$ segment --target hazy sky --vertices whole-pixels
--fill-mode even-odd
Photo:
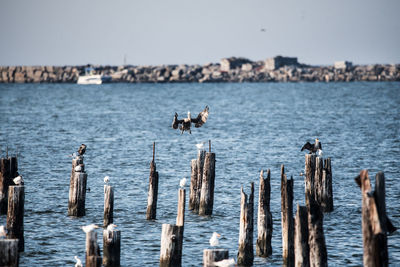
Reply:
[[[79,65],[83,64],[122,65],[126,54],[126,62],[133,65],[190,64],[204,64],[208,62],[219,62],[221,58],[233,56],[244,57],[254,60],[262,60],[276,55],[297,56],[302,63],[315,64],[330,64],[339,60],[349,60],[356,64],[379,63],[400,63],[400,0],[394,0],[276,0],[272,1],[264,0],[187,0],[97,1],[91,0],[72,1],[46,0],[0,0],[0,65]]]

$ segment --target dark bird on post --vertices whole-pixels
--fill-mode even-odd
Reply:
[[[85,153],[86,149],[86,145],[85,144],[81,144],[81,145],[78,150],[79,151],[77,151],[79,155],[83,155]]]
[[[172,125],[173,129],[178,129],[178,126],[181,131],[182,135],[184,131],[188,131],[191,135],[191,124],[194,123],[196,128],[198,128],[202,126],[207,120],[209,112],[209,108],[207,105],[204,110],[198,114],[197,118],[192,118],[190,114],[190,112],[188,112],[188,117],[181,120],[178,119],[178,115],[176,112],[175,114]]]
[[[302,147],[301,151],[306,150],[304,149],[311,151],[308,153],[312,154],[315,153],[319,150],[322,151],[322,146],[320,141],[319,143],[319,139],[315,139],[315,143],[313,144],[312,144],[308,142]]]

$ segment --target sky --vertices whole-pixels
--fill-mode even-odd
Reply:
[[[335,61],[348,60],[355,64],[400,63],[400,0],[273,0],[140,0],[121,1],[85,0],[70,0],[66,1],[54,0],[0,0],[0,65],[82,65],[86,64],[115,65],[131,64],[136,65],[189,64],[218,63],[223,57],[244,57],[254,61],[263,60],[277,55],[298,57],[299,62],[314,65],[332,65]]]

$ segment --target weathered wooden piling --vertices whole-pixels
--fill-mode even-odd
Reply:
[[[86,258],[85,256],[86,267],[97,267],[101,266],[101,258],[100,249],[97,242],[97,233],[93,230],[86,233]],[[98,265],[99,257],[100,259],[100,265]]]
[[[212,215],[213,209],[214,196],[215,176],[215,153],[208,152],[205,156],[203,173],[201,191],[200,201],[199,208],[199,215]]]
[[[148,201],[146,215],[147,220],[155,220],[156,218],[157,203],[158,193],[158,180],[159,178],[157,170],[156,172],[155,154],[155,141],[153,144],[153,159],[150,165],[149,187],[148,194]]]
[[[203,267],[212,267],[217,266],[213,263],[229,258],[229,251],[226,249],[204,249],[203,252]]]
[[[191,162],[191,178],[190,183],[189,202],[188,209],[190,210],[194,210],[195,208],[196,197],[197,189],[197,176],[198,178],[197,171],[197,161],[196,159],[192,159]]]
[[[241,189],[241,199],[240,220],[239,243],[239,247],[237,257],[237,265],[250,266],[253,264],[254,257],[253,242],[254,223],[253,219],[254,209],[254,183],[251,183],[251,188],[248,200],[246,195],[243,190],[243,186]]]
[[[114,192],[113,187],[109,185],[105,185],[104,188],[104,217],[103,226],[106,227],[110,224],[114,223],[113,222],[113,217],[114,197]]]
[[[18,251],[24,251],[24,195],[24,186],[9,186],[8,197],[7,225],[7,239],[18,239]]]
[[[308,233],[308,217],[307,208],[304,206],[297,205],[297,210],[295,219],[294,224],[295,224],[294,237],[295,264],[296,267],[306,267],[310,266],[309,261],[309,256]]]
[[[385,194],[385,181],[384,174],[380,171],[376,176],[376,180],[375,191],[372,191],[369,175],[367,170],[362,170],[356,180],[357,184],[360,186],[362,195],[362,227],[364,252],[363,257],[363,265],[369,267],[388,266],[388,263],[387,233],[393,233],[396,229],[392,224],[386,213]]]
[[[10,185],[14,185],[13,180],[17,175],[18,177],[18,168],[17,157],[8,157],[8,156],[5,158],[1,158],[0,161],[0,214],[7,214],[8,200],[8,189]]]
[[[323,181],[324,188],[323,192],[323,199],[322,197],[323,203],[323,211],[326,212],[332,212],[334,209],[333,198],[332,179],[332,175],[331,158],[328,158],[324,160]]]
[[[308,207],[308,196],[312,195],[313,197],[314,195],[314,185],[315,165],[315,161],[316,157],[315,154],[306,154],[305,157],[305,190],[306,204]]]
[[[315,159],[315,165],[314,184],[314,194],[315,198],[320,205],[322,206],[323,200],[323,191],[324,189],[322,181],[323,171],[323,162],[324,162],[322,157],[317,156]]]
[[[183,235],[183,226],[174,225],[168,224],[163,224],[162,227],[161,241],[160,256],[160,266],[164,267],[177,266],[181,266],[182,251]]]
[[[199,213],[199,210],[201,195],[202,186],[204,165],[206,153],[207,152],[203,150],[199,150],[196,162],[197,162],[197,182],[195,199],[194,204],[194,212]]]
[[[69,194],[68,213],[69,216],[73,216],[80,217],[85,215],[85,206],[86,192],[87,178],[87,174],[83,171],[74,171],[73,177],[71,181]]]
[[[281,171],[281,216],[282,238],[282,255],[285,266],[294,266],[294,232],[293,209],[293,178],[288,180],[284,171],[284,167],[282,164]]]
[[[176,225],[184,227],[185,211],[185,205],[186,201],[185,200],[186,190],[182,188],[180,188],[178,192],[178,205],[177,212]]]
[[[7,266],[5,267],[12,266],[19,266],[19,262],[18,243],[18,239],[0,239],[0,266]]]
[[[259,195],[258,212],[258,218],[257,222],[258,236],[256,243],[256,254],[261,257],[267,257],[272,255],[272,250],[271,241],[273,229],[273,225],[272,214],[270,211],[270,193],[271,189],[270,180],[270,171],[268,168],[267,174],[267,178],[264,179],[263,174],[263,170],[261,170],[260,175]]]
[[[121,232],[118,230],[113,230],[111,231],[107,229],[103,230],[103,266],[108,267],[116,267],[120,266],[120,260],[121,238]]]

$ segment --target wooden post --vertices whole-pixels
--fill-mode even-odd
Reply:
[[[314,196],[314,193],[311,191],[314,191],[314,184],[315,166],[315,162],[316,156],[313,154],[306,154],[305,157],[305,190],[306,204],[308,207],[308,196],[310,195]]]
[[[201,190],[201,195],[200,199],[199,212],[200,215],[212,215],[213,209],[214,196],[215,176],[215,153],[207,152],[205,158],[204,163],[203,178]]]
[[[260,177],[259,195],[258,214],[257,228],[258,230],[258,236],[256,244],[256,252],[258,256],[263,257],[267,257],[272,255],[271,241],[273,229],[273,224],[272,215],[270,211],[270,193],[271,189],[270,180],[270,171],[268,168],[266,180],[263,177],[263,170],[261,170]]]
[[[181,266],[182,251],[183,233],[183,226],[180,226],[168,224],[163,224],[162,227],[161,243],[160,254],[160,266],[164,267],[168,266]]]
[[[334,209],[333,199],[332,180],[332,179],[331,158],[328,158],[324,160],[324,172],[323,177],[324,193],[323,202],[324,204],[323,209],[324,207],[324,212],[332,212]]]
[[[158,173],[156,170],[156,165],[154,161],[153,160],[150,164],[149,188],[148,195],[148,203],[147,207],[146,216],[147,220],[155,220],[156,218],[157,203],[158,191],[158,180],[159,178]]]
[[[199,150],[198,152],[198,156],[196,161],[197,163],[197,180],[196,193],[195,200],[194,211],[197,213],[199,213],[199,209],[201,196],[202,182],[203,178],[203,174],[204,164],[206,152],[203,150]]]
[[[286,174],[282,171],[281,176],[281,215],[282,237],[282,255],[285,266],[294,266],[294,233],[293,210],[293,178],[287,180]],[[284,169],[282,164],[282,170]]]
[[[195,205],[197,190],[197,178],[198,176],[197,171],[198,173],[197,165],[197,161],[196,159],[192,159],[191,162],[191,178],[190,185],[189,204],[188,208],[189,210],[193,210],[195,209]]]
[[[100,249],[97,242],[97,233],[93,230],[86,233],[86,267],[96,267],[101,266],[101,262],[100,260],[100,265],[97,265],[98,261],[98,257],[100,257],[101,259]],[[95,257],[94,259],[90,257]]]
[[[252,266],[254,258],[253,243],[253,232],[254,228],[253,224],[254,194],[254,183],[251,183],[251,189],[248,201],[247,196],[244,192],[242,186],[241,191],[241,202],[240,221],[239,242],[239,246],[237,258],[237,265]]]
[[[19,262],[18,243],[18,239],[0,239],[0,266],[19,266]]]
[[[204,249],[203,252],[203,266],[206,267],[212,267],[217,265],[213,264],[218,261],[219,261],[230,258],[229,257],[229,251],[226,249]]]
[[[178,207],[177,212],[176,225],[179,226],[184,226],[185,212],[185,197],[186,193],[185,189],[181,188],[180,188],[178,192]]]
[[[294,241],[295,261],[295,267],[306,267],[310,266],[309,261],[309,256],[308,233],[308,219],[307,208],[304,206],[297,205],[297,209],[295,221]]]
[[[102,265],[102,257],[100,256],[88,256],[87,260],[86,261],[86,265],[84,266],[89,267],[101,267]]]
[[[18,239],[18,251],[24,251],[24,186],[9,186],[8,199],[7,225],[7,231],[8,229],[7,238],[10,239]]]
[[[110,267],[114,266],[116,267],[120,266],[120,259],[121,237],[121,233],[119,230],[115,230],[109,231],[107,229],[103,230],[103,265],[106,267]]]
[[[71,185],[69,193],[68,214],[69,216],[73,216],[80,217],[85,215],[85,207],[86,191],[87,179],[87,175],[85,172],[81,171],[82,172],[74,172],[74,176],[71,182]]]
[[[104,217],[103,226],[106,227],[110,224],[113,223],[113,216],[114,196],[114,192],[113,187],[109,185],[105,185],[104,188]]]
[[[362,170],[356,180],[357,184],[360,186],[362,195],[362,223],[363,243],[364,249],[363,262],[366,267],[388,266],[387,234],[387,232],[392,233],[397,229],[392,224],[386,214],[385,193],[385,181],[384,174],[380,171],[376,176],[376,192],[372,191],[369,176],[367,170]]]
[[[323,169],[323,160],[321,157],[317,156],[315,160],[315,166],[314,185],[314,195],[317,202],[318,202],[321,206],[323,202],[322,198],[323,194],[323,188],[324,188],[322,183]]]
[[[18,168],[17,157],[8,157],[8,156],[5,158],[1,158],[0,161],[0,214],[7,214],[8,200],[8,189],[10,185],[14,185],[13,180],[17,175],[18,177]]]

